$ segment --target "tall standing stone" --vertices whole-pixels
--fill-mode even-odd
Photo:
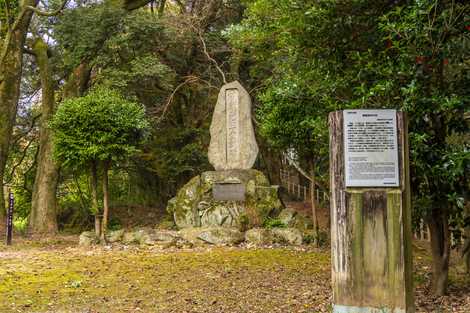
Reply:
[[[251,101],[248,93],[239,82],[235,81],[222,86],[214,112],[210,129],[211,138],[208,155],[209,160],[216,170],[205,172],[195,177],[179,190],[176,196],[168,202],[167,211],[172,214],[178,228],[203,227],[233,227],[244,228],[261,226],[267,217],[277,215],[283,205],[278,196],[278,186],[271,186],[266,176],[262,173],[252,168],[258,153],[258,149],[251,117]]]
[[[388,110],[353,110],[332,112],[329,117],[330,131],[331,228],[333,313],[414,313],[412,280],[411,231],[410,194],[409,179],[407,125],[404,113]]]
[[[251,169],[256,159],[258,152],[258,146],[256,142],[255,135],[251,118],[251,100],[249,94],[238,81],[234,81],[223,86],[220,91],[213,115],[210,131],[211,138],[208,155],[210,162],[216,170],[238,170]]]

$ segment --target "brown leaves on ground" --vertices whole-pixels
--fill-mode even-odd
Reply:
[[[195,312],[201,313],[276,312],[330,312],[331,291],[329,250],[318,250],[307,248],[248,249],[242,248],[199,248],[188,250],[130,247],[99,247],[92,249],[81,249],[76,247],[75,237],[47,242],[44,246],[35,242],[24,242],[8,248],[0,245],[0,312],[71,312],[75,313],[154,312],[176,313]],[[470,312],[470,295],[468,278],[456,272],[451,273],[451,296],[436,299],[429,295],[429,258],[425,250],[420,249],[417,253],[415,265],[417,287],[416,291],[418,312]]]

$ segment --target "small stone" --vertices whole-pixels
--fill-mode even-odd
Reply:
[[[89,246],[100,243],[99,242],[99,239],[93,231],[86,231],[79,235],[79,245],[82,246],[86,247]]]
[[[178,238],[179,238],[178,232],[177,231],[163,230],[156,230],[151,236],[155,241],[160,242],[169,242],[173,241]]]
[[[278,218],[281,222],[287,226],[289,226],[293,223],[297,213],[296,211],[290,208],[285,208],[287,209],[282,210],[278,216]]]
[[[106,236],[107,242],[112,243],[118,242],[121,241],[125,232],[124,228],[119,230],[109,231],[107,235]]]
[[[301,232],[298,229],[294,228],[272,228],[271,231],[275,241],[279,243],[286,243],[292,245],[301,245],[303,237]]]
[[[140,228],[130,231],[124,233],[122,240],[123,244],[144,244],[151,245],[155,244],[155,242],[150,235],[152,231],[150,228]]]
[[[185,241],[189,242],[194,245],[201,245],[204,243],[199,237],[199,236],[202,232],[206,230],[206,228],[196,227],[192,228],[186,228],[179,231],[178,232],[179,237],[180,237]]]
[[[202,240],[207,243],[217,245],[233,245],[242,242],[244,239],[244,235],[238,229],[232,228],[225,228],[219,227],[217,228],[210,228],[205,230],[199,234],[198,238]]]
[[[294,220],[290,226],[291,226],[300,230],[301,231],[305,231],[311,229],[313,229],[313,225],[312,218],[299,214],[297,214],[294,219]]]
[[[123,236],[122,241],[125,244],[133,244],[138,243],[138,241],[134,232],[132,231],[128,231],[130,232],[125,232]]]
[[[268,245],[272,243],[272,239],[273,239],[270,232],[266,229],[262,228],[254,228],[247,231],[246,230],[245,236],[245,240],[249,243],[251,243],[257,245]]]

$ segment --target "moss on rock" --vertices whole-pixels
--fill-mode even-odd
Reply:
[[[273,214],[277,214],[282,206],[278,196],[278,187],[270,185],[266,176],[262,172],[251,169],[249,170],[209,171],[193,178],[179,190],[176,196],[168,202],[167,211],[173,215],[177,228],[216,226],[245,228],[262,225],[265,218]],[[221,182],[236,182],[245,185],[245,201],[216,201],[212,195],[212,191],[214,184]]]

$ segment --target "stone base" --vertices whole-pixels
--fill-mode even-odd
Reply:
[[[168,202],[167,211],[173,215],[177,228],[218,226],[227,227],[250,228],[262,225],[266,217],[278,214],[282,205],[278,196],[278,186],[271,186],[265,175],[261,172],[256,170],[244,170],[209,171],[193,178],[179,190],[176,196]],[[221,183],[238,183],[243,185],[245,190],[244,201],[220,201],[214,199],[213,194],[213,185]]]

